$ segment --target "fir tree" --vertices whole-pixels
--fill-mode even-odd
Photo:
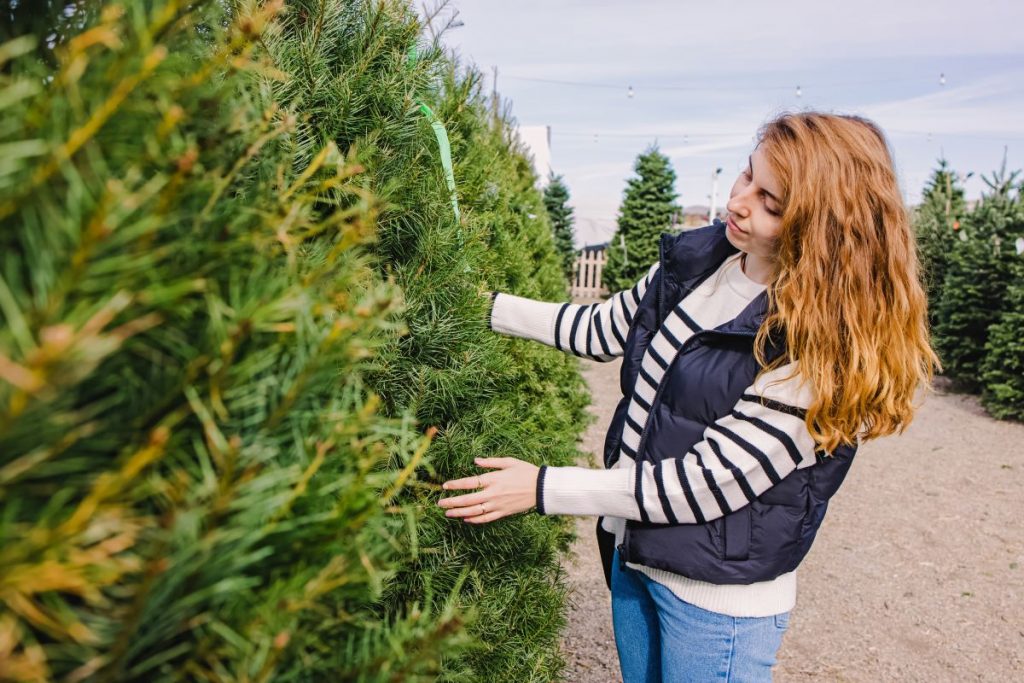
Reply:
[[[547,185],[544,190],[544,202],[551,225],[556,249],[561,257],[566,280],[572,279],[577,254],[573,241],[573,209],[568,205],[569,191],[563,180],[562,176],[552,174]]]
[[[1011,418],[1024,421],[1024,256],[1018,256],[1009,267],[1010,282],[1005,294],[1005,310],[999,320],[989,328],[981,374],[984,390],[982,397],[983,403],[992,415],[999,418]]]
[[[475,70],[457,68],[404,3],[296,2],[280,16],[281,2],[221,12],[220,2],[174,9],[157,2],[108,8],[89,25],[91,40],[69,41],[53,72],[25,40],[0,47],[1,144],[6,154],[0,179],[0,487],[5,513],[0,521],[0,634],[3,675],[17,680],[86,679],[137,681],[252,680],[555,680],[563,664],[557,649],[565,604],[558,560],[571,532],[565,521],[527,515],[482,529],[453,523],[435,505],[440,480],[472,472],[473,456],[503,454],[564,465],[574,460],[586,402],[575,358],[488,332],[482,292],[495,288],[541,298],[564,297],[565,281],[528,161],[514,148],[508,116],[492,116]],[[416,102],[428,104],[448,128],[463,214],[456,219],[434,132]]]
[[[1008,309],[1006,291],[1010,281],[1010,264],[1015,257],[1014,240],[1023,233],[1021,205],[1014,190],[1017,172],[1007,174],[1004,161],[1003,167],[990,178],[983,178],[989,189],[977,207],[966,216],[958,238],[953,244],[945,268],[941,294],[935,310],[934,343],[943,365],[944,372],[966,389],[977,390],[981,388],[980,372],[990,328]]]
[[[301,160],[293,154],[298,113],[264,98],[263,73],[284,79],[258,50],[280,4],[224,15],[215,3],[193,10],[184,22],[167,6],[138,4],[104,9],[86,40],[66,42],[55,71],[29,53],[35,40],[21,37],[1,48],[5,59],[16,55],[3,82],[3,147],[12,151],[0,182],[0,484],[5,510],[0,526],[2,675],[5,680],[195,681],[220,678],[296,680],[374,679],[386,663],[393,676],[437,675],[445,658],[468,642],[458,608],[407,605],[380,619],[381,580],[408,551],[386,541],[402,533],[412,509],[401,497],[429,444],[409,421],[380,415],[380,399],[365,387],[366,358],[399,330],[397,290],[375,278],[362,248],[373,239],[375,200],[360,188],[360,171],[327,142]]]
[[[957,174],[949,168],[947,160],[941,157],[923,193],[922,202],[917,208],[914,217],[914,223],[922,269],[922,275],[928,296],[930,314],[933,326],[945,272],[946,263],[957,239],[966,208],[964,191],[959,183]]]
[[[628,180],[623,202],[619,210],[617,230],[610,240],[607,260],[602,276],[605,285],[612,293],[633,286],[657,260],[660,235],[669,230],[678,208],[675,202],[677,195],[674,186],[676,176],[669,159],[659,151],[655,145],[637,157],[634,168],[636,176]]]

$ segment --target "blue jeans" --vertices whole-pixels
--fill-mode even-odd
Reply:
[[[709,611],[683,601],[668,589],[637,570],[619,566],[619,556],[616,550],[612,568],[612,607],[614,632],[624,683],[704,683],[708,681],[722,681],[730,683],[757,683],[771,681],[771,668],[788,623],[789,613],[766,617],[733,617]]]

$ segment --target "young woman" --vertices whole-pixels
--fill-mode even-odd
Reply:
[[[597,361],[623,356],[620,400],[607,434],[603,469],[537,466],[512,458],[481,458],[476,464],[493,471],[445,483],[444,489],[476,491],[440,500],[448,516],[482,524],[535,507],[542,514],[595,515],[611,591],[615,635],[624,681],[767,681],[796,596],[795,570],[808,551],[831,498],[844,479],[860,442],[903,430],[912,419],[915,388],[929,381],[937,360],[929,345],[924,294],[918,280],[915,245],[885,137],[874,123],[855,116],[803,113],[782,115],[763,126],[747,167],[731,189],[727,222],[661,237],[659,260],[633,288],[594,305],[552,304],[496,293],[489,322],[494,331],[539,341]]]

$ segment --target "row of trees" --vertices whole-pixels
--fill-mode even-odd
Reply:
[[[995,417],[1024,419],[1024,204],[1017,172],[1007,172],[1005,161],[1000,169],[984,179],[987,190],[973,207],[968,207],[959,178],[944,159],[940,161],[925,190],[922,203],[916,210],[915,222],[929,300],[934,345],[943,364],[943,372],[962,390],[980,393],[983,404]]]
[[[496,289],[553,301],[566,297],[564,275],[532,173],[506,111],[489,107],[477,70],[456,64],[404,0],[303,0],[252,2],[67,3],[60,0],[43,13],[14,11],[3,14],[0,54],[0,651],[0,680],[125,681],[554,680],[563,665],[557,648],[565,599],[558,559],[572,538],[566,522],[529,514],[484,527],[453,523],[436,505],[442,480],[473,473],[475,456],[506,455],[561,465],[575,460],[586,398],[574,358],[487,330],[487,290]]]

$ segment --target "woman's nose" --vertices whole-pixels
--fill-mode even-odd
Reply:
[[[746,215],[746,210],[744,204],[740,199],[740,195],[734,195],[727,201],[726,210],[730,213],[740,215]]]

